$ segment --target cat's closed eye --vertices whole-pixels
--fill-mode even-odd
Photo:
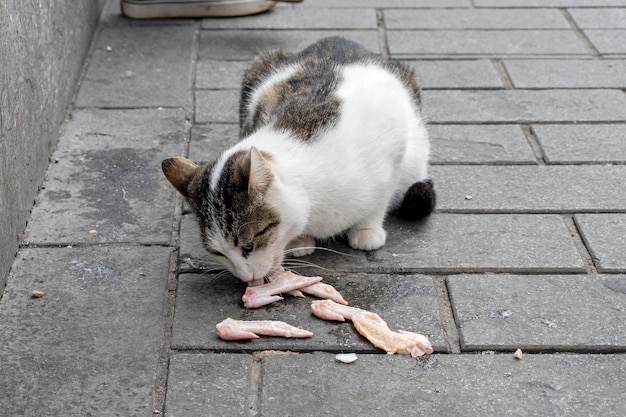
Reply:
[[[226,257],[222,252],[215,250],[208,250],[210,254],[219,257]]]
[[[277,227],[279,226],[279,222],[274,222],[270,223],[264,228],[255,234],[254,238],[260,237],[272,231]]]

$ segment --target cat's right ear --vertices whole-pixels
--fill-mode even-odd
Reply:
[[[162,163],[162,170],[169,182],[173,185],[175,189],[185,197],[189,197],[189,184],[201,167],[190,160],[183,157],[166,158]]]

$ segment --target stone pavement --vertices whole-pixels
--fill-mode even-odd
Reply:
[[[455,416],[625,416],[626,365],[626,0],[307,0],[302,4],[277,6],[268,14],[245,18],[137,22],[121,18],[115,1],[106,8],[78,94],[51,164],[0,303],[0,413],[4,416],[355,416],[408,415]],[[324,322],[310,316],[308,300],[290,298],[266,308],[246,311],[239,300],[245,285],[230,276],[218,275],[206,261],[195,222],[161,174],[160,161],[181,154],[205,161],[236,140],[239,79],[248,60],[259,51],[275,47],[294,52],[321,37],[336,34],[351,38],[380,53],[408,62],[421,77],[433,148],[432,172],[439,198],[437,212],[424,222],[412,223],[388,219],[388,244],[379,251],[367,253],[349,249],[341,239],[326,246],[342,253],[319,251],[306,260],[326,269],[300,269],[322,275],[354,305],[376,311],[394,328],[419,331],[431,337],[436,353],[423,359],[381,354],[347,325]],[[245,343],[219,341],[213,326],[227,316],[246,319],[280,319],[311,330],[316,335],[310,340],[267,338]],[[359,360],[347,366],[334,361],[336,352],[358,352]],[[521,361],[511,355],[519,347],[525,352]],[[33,289],[45,292],[43,298],[30,298]]]

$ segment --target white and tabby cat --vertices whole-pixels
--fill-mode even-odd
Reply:
[[[400,63],[384,60],[354,43],[338,36],[321,40],[297,54],[287,54],[277,51],[262,55],[254,60],[244,76],[240,107],[241,142],[222,153],[214,162],[198,165],[180,156],[163,161],[163,171],[170,182],[187,200],[198,218],[204,243],[209,253],[244,282],[258,281],[280,268],[286,248],[297,248],[295,255],[311,254],[316,239],[328,238],[345,232],[351,247],[364,250],[374,250],[384,245],[386,238],[383,223],[387,212],[394,211],[406,218],[421,218],[431,213],[435,203],[435,195],[431,181],[427,179],[429,141],[420,110],[420,87],[413,72]]]

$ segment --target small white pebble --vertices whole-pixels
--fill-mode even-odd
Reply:
[[[107,52],[111,52],[112,50],[111,46],[106,46],[106,50]]]
[[[466,195],[465,198],[465,200],[472,200],[472,196],[470,195]]]
[[[517,349],[514,353],[513,356],[516,360],[521,360],[523,355],[522,351],[521,349]]]
[[[507,318],[511,317],[513,314],[514,313],[510,310],[505,310],[500,312],[501,316],[506,319]]]
[[[541,319],[541,323],[546,325],[550,328],[558,327],[557,326],[557,325],[554,321],[547,319]]]
[[[98,233],[97,232],[96,230],[90,230],[89,233],[92,237],[96,237]]]
[[[357,360],[357,355],[354,353],[340,353],[335,356],[335,359],[340,362],[350,364],[348,363],[352,363]]]

